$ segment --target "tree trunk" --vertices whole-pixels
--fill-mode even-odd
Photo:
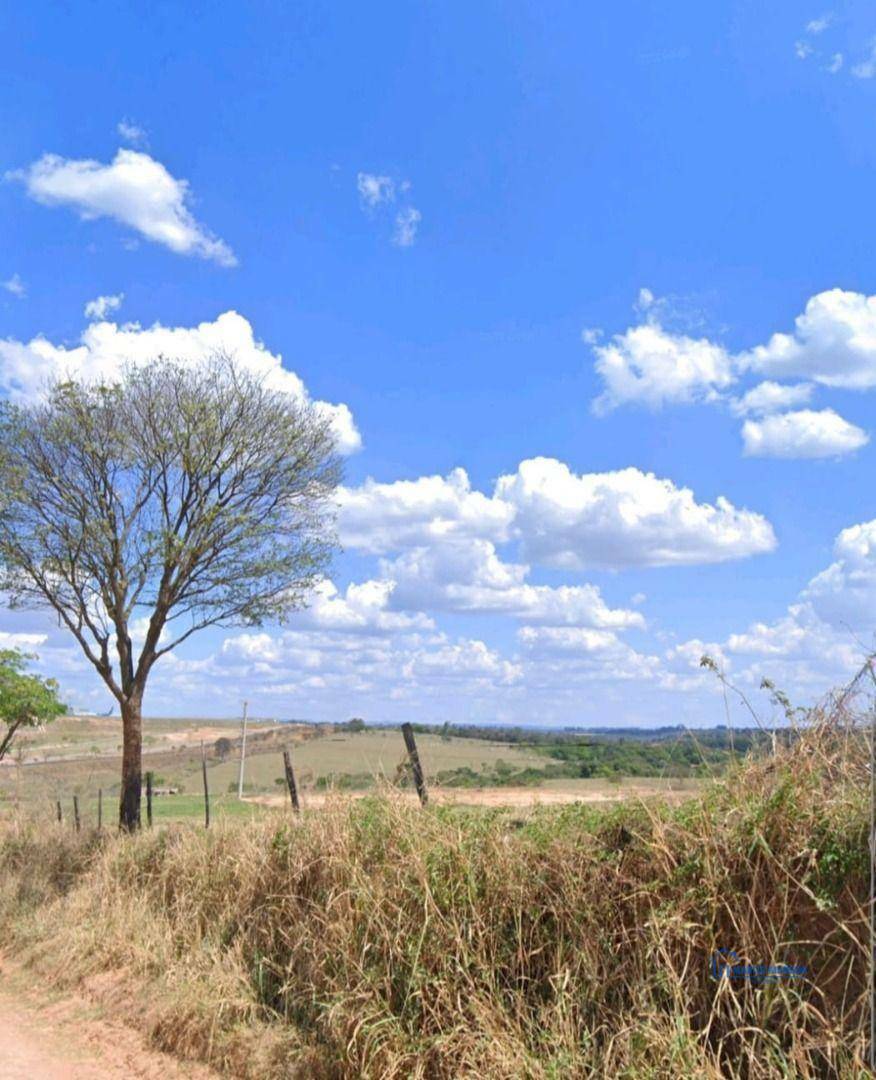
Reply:
[[[133,696],[122,706],[123,740],[123,753],[119,824],[121,829],[129,832],[139,830],[141,823],[140,817],[142,752],[142,703],[139,697]]]

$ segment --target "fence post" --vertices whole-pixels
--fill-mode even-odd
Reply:
[[[244,701],[243,706],[242,731],[241,744],[241,753],[239,766],[238,789],[238,799],[242,801],[244,790],[244,777],[247,731],[248,702]]]
[[[293,811],[300,814],[300,808],[297,787],[291,762],[290,754],[288,749],[284,749],[283,754],[286,780],[290,795]]]
[[[205,805],[205,828],[209,828],[210,822],[210,805],[207,771],[206,753],[202,742],[202,769]]]
[[[98,830],[100,831],[102,828],[102,788],[100,788],[98,792]]]
[[[59,824],[63,823],[62,805],[60,799],[56,801],[57,820]]]
[[[152,807],[153,791],[153,773],[149,770],[146,774],[147,815],[147,823],[150,829],[153,824],[153,811]]]
[[[79,832],[81,827],[79,808],[78,796],[74,794],[73,797],[74,823],[76,832]]]
[[[417,749],[412,727],[410,723],[402,723],[402,731],[412,769],[414,781],[421,804],[425,806],[428,801],[428,795],[425,784],[422,768]]]

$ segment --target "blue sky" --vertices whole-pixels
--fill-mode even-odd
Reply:
[[[35,4],[4,9],[0,27],[13,48],[0,75],[0,230],[0,390],[26,400],[46,376],[73,369],[88,375],[161,346],[195,354],[222,338],[291,391],[334,406],[347,461],[339,524],[345,551],[310,611],[288,627],[206,633],[155,672],[146,711],[233,716],[246,696],[262,714],[326,718],[522,720],[549,723],[720,723],[724,704],[696,662],[707,647],[746,690],[768,675],[805,702],[848,673],[872,638],[876,593],[876,525],[870,484],[876,351],[876,291],[871,254],[876,17],[871,6],[715,5],[446,4],[165,6]],[[70,644],[39,614],[3,614],[0,635],[37,648],[75,703],[97,708],[110,701]]]

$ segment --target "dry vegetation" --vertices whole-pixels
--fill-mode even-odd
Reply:
[[[246,825],[228,822],[209,832],[176,825],[129,838],[81,834],[21,820],[7,823],[0,834],[0,919],[7,942],[48,978],[89,987],[146,1029],[155,1044],[183,1056],[202,1058],[241,1077],[863,1077],[868,953],[866,911],[869,808],[866,741],[848,720],[848,700],[823,712],[797,742],[765,760],[747,762],[678,807],[651,799],[598,810],[582,806],[543,809],[526,818],[438,806],[422,811],[388,794],[337,803],[295,822],[273,813]],[[751,963],[807,964],[808,976],[758,986],[710,978],[709,956],[723,946]]]

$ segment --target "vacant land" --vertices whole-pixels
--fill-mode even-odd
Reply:
[[[290,749],[304,807],[319,808],[331,792],[359,795],[378,786],[412,789],[404,742],[398,729],[365,729],[297,724],[252,723],[248,731],[244,804],[237,800],[240,750],[240,723],[193,720],[147,720],[144,727],[144,769],[152,772],[158,794],[153,803],[154,820],[204,820],[202,753],[206,756],[212,818],[251,817],[270,807],[287,805],[282,751]],[[501,732],[482,738],[421,731],[416,739],[433,801],[472,805],[525,807],[537,804],[606,801],[665,793],[675,799],[696,790],[699,779],[661,776],[623,775],[618,762],[642,772],[641,752],[634,758],[628,745],[599,743],[595,751],[612,765],[611,775],[586,775],[591,765],[568,759],[570,746],[501,742]],[[64,718],[20,744],[18,753],[0,767],[0,812],[22,807],[44,818],[53,816],[60,800],[64,817],[71,820],[73,795],[77,795],[82,823],[92,825],[98,819],[98,791],[103,791],[103,821],[114,820],[120,768],[119,719],[102,717]]]

